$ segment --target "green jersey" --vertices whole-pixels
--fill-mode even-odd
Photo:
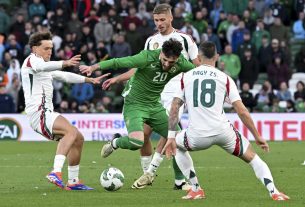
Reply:
[[[155,103],[159,101],[161,92],[163,91],[164,87],[169,81],[173,77],[182,72],[186,72],[196,67],[181,55],[180,55],[178,60],[172,68],[168,71],[164,71],[159,57],[161,49],[157,50],[144,50],[134,56],[130,56],[121,58],[116,58],[106,61],[101,62],[99,63],[101,70],[106,69],[113,68],[111,69],[126,68],[137,68],[136,72],[132,79],[127,84],[124,91],[123,96],[125,96],[125,103],[141,103],[146,105]]]

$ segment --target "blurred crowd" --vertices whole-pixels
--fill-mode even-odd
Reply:
[[[152,17],[152,10],[157,3],[169,3],[173,9],[173,27],[190,35],[198,45],[203,41],[209,40],[215,43],[220,57],[218,68],[226,73],[235,80],[241,92],[241,96],[245,104],[251,111],[260,112],[305,112],[304,102],[305,98],[304,80],[302,78],[296,82],[290,81],[294,73],[305,74],[305,0],[158,0],[30,0],[24,1],[18,0],[8,1],[0,0],[0,113],[22,113],[24,109],[24,100],[20,77],[20,68],[23,61],[31,52],[27,43],[30,35],[38,31],[50,30],[53,35],[54,50],[52,60],[68,59],[77,54],[81,54],[83,64],[91,65],[104,60],[132,55],[143,49],[146,39],[156,31]],[[53,98],[55,110],[61,113],[118,113],[122,111],[123,99],[120,94],[125,85],[121,84],[114,86],[108,91],[103,91],[100,86],[94,86],[86,83],[70,85],[60,82],[54,81],[54,93]],[[126,72],[127,68],[123,70],[113,71],[109,70],[113,76]],[[300,47],[296,52],[292,52],[292,42]],[[78,68],[70,68],[67,70],[79,73]],[[101,72],[97,71],[92,75],[99,76]]]

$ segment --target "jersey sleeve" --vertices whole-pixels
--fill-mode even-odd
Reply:
[[[38,57],[37,57],[33,55],[33,56],[30,57],[28,61],[29,66],[36,72],[48,71],[52,71],[62,69],[63,63],[63,61],[51,61],[45,62],[42,58]]]
[[[231,104],[235,102],[236,101],[241,100],[237,87],[235,83],[231,77],[227,76],[226,91],[227,89],[227,96],[229,99],[229,101]]]
[[[110,60],[100,62],[99,65],[101,70],[110,69],[110,68],[114,69],[125,68],[140,68],[146,66],[148,61],[148,52],[145,50],[144,50],[139,53],[133,56],[129,56],[121,58],[114,58]]]
[[[190,60],[193,60],[197,58],[198,56],[198,48],[195,41],[194,42],[193,38],[188,35],[187,36],[186,40],[187,40],[189,46],[188,51],[187,50]]]
[[[149,44],[152,38],[150,37],[148,38],[147,39],[144,46],[144,50],[149,50]]]
[[[176,97],[180,99],[184,102],[185,102],[185,89],[184,85],[185,87],[184,79],[184,75],[183,73],[180,81],[180,87],[176,87],[178,88],[176,89],[174,97]]]
[[[74,73],[61,71],[53,71],[51,74],[53,78],[54,79],[69,83],[84,83],[85,81],[85,77]]]

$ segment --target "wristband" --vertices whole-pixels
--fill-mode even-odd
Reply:
[[[173,131],[169,130],[168,133],[168,138],[175,138],[177,131]]]

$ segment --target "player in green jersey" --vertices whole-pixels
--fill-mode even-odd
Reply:
[[[133,150],[139,149],[143,146],[144,140],[144,134],[143,127],[144,123],[148,124],[154,131],[163,137],[167,137],[168,121],[168,117],[164,108],[159,101],[161,92],[168,81],[181,72],[186,72],[196,67],[181,55],[182,47],[181,43],[173,39],[171,39],[163,43],[162,49],[154,50],[144,50],[133,56],[120,58],[116,58],[90,66],[80,65],[80,71],[89,75],[94,71],[98,69],[102,70],[112,68],[112,69],[125,68],[138,68],[133,78],[126,87],[124,95],[125,95],[125,100],[123,112],[124,118],[128,132],[128,136],[119,137],[115,136],[113,140],[105,145],[102,150],[102,156],[105,157],[109,156],[115,149],[119,148]],[[148,175],[151,183],[153,179],[153,175]],[[134,186],[138,188],[144,187],[150,182],[146,182],[144,186]],[[163,146],[158,146],[157,150],[161,151]]]

